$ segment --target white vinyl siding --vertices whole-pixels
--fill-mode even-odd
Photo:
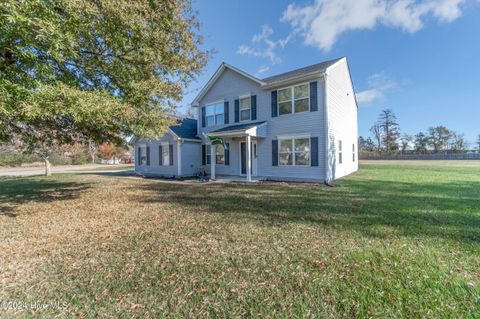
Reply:
[[[278,114],[281,115],[304,112],[309,111],[310,107],[310,92],[309,83],[305,83],[285,88],[277,90],[278,102]]]

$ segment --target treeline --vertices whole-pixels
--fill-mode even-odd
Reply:
[[[94,143],[83,143],[77,142],[71,145],[65,144],[54,147],[50,156],[50,162],[54,165],[78,165],[90,163],[119,163],[117,162],[130,163],[133,159],[133,148],[127,144],[119,146],[109,143],[104,143],[99,145]],[[26,165],[38,162],[43,164],[43,158],[34,152],[30,153],[21,152],[14,143],[0,144],[0,166],[15,166]]]
[[[404,154],[452,153],[463,153],[469,150],[469,144],[465,138],[464,134],[449,129],[443,125],[430,127],[425,132],[421,131],[414,135],[405,134],[401,134],[400,126],[394,113],[391,109],[384,109],[379,115],[378,119],[370,129],[372,135],[366,138],[359,136],[359,146],[360,152],[367,155]],[[477,140],[472,148],[480,151],[480,134]]]

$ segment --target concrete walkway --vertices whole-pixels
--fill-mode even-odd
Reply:
[[[85,165],[72,165],[52,166],[52,174],[67,173],[109,173],[130,172],[125,167],[131,167],[133,173],[133,166],[130,164],[120,164],[116,165],[100,164],[89,164]],[[14,167],[10,168],[0,168],[0,176],[8,176],[12,177],[17,176],[31,176],[44,175],[45,171],[44,167]]]

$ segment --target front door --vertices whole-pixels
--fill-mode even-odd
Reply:
[[[256,141],[252,141],[251,150],[251,155],[252,161],[251,172],[252,176],[256,176],[257,174],[257,145]],[[241,175],[246,175],[246,146],[246,142],[241,142],[240,145],[240,153],[241,161],[240,159],[241,167]]]

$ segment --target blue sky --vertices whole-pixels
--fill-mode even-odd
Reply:
[[[310,0],[293,2],[287,1],[242,1],[198,0],[192,4],[198,12],[205,49],[215,50],[201,76],[187,88],[185,97],[181,104],[181,110],[192,101],[200,88],[205,84],[223,60],[249,73],[261,78],[337,57],[347,56],[359,102],[359,135],[369,136],[369,129],[382,109],[391,108],[396,112],[403,133],[414,134],[435,125],[444,125],[456,131],[465,133],[468,140],[473,143],[480,132],[480,104],[478,96],[480,89],[480,0]]]

